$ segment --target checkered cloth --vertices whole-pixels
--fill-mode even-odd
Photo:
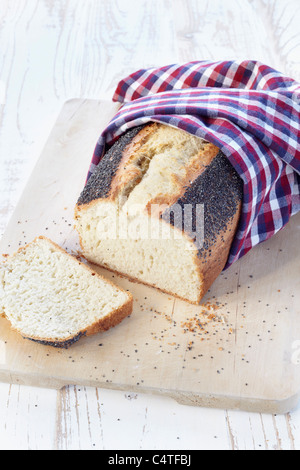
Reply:
[[[88,177],[92,174],[103,154],[117,139],[120,135],[130,128],[153,121],[173,126],[205,139],[220,148],[243,180],[244,190],[242,212],[236,234],[225,269],[248,252],[253,246],[268,239],[286,225],[292,215],[296,214],[300,208],[300,84],[264,64],[254,61],[221,61],[215,62],[195,61],[189,63],[170,65],[159,68],[142,69],[125,78],[118,84],[113,99],[123,104],[102,134],[96,146]]]

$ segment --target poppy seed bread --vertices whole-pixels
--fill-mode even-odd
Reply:
[[[9,321],[13,329],[17,331],[25,338],[44,344],[56,347],[67,348],[83,336],[88,336],[108,329],[118,324],[132,312],[132,296],[101,276],[84,264],[63,250],[47,238],[39,237],[31,243],[6,259],[0,266],[0,310]]]
[[[151,123],[128,130],[105,154],[81,193],[75,209],[75,225],[79,234],[83,255],[89,261],[193,303],[198,303],[225,266],[232,241],[236,231],[240,215],[242,200],[242,181],[228,160],[217,147],[206,141],[176,128],[156,123]]]

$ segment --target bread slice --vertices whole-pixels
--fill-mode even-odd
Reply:
[[[228,160],[218,148],[203,139],[173,127],[155,123],[130,129],[105,154],[80,195],[75,211],[76,228],[79,234],[83,254],[89,261],[193,303],[198,303],[224,268],[240,217],[242,198],[242,181]]]
[[[56,347],[67,348],[83,336],[88,336],[108,329],[118,324],[126,317],[131,314],[133,301],[131,294],[121,289],[63,250],[50,240],[44,237],[39,237],[0,264],[0,310],[10,322],[13,329],[17,330],[23,337],[40,343]]]

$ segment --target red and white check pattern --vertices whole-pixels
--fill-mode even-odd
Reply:
[[[255,61],[220,61],[216,62],[196,61],[183,64],[174,64],[158,68],[144,69],[135,72],[121,81],[118,85],[113,100],[121,102],[122,106],[101,135],[95,149],[88,177],[90,177],[107,148],[113,144],[120,135],[130,128],[152,121],[171,125],[203,138],[219,147],[227,157],[244,182],[244,192],[242,212],[237,232],[232,245],[226,268],[244,255],[254,246],[263,241],[268,239],[286,225],[292,215],[296,214],[300,208],[300,84],[268,66]]]

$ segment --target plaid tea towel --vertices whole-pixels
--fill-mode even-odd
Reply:
[[[290,218],[300,210],[300,84],[268,66],[256,61],[194,61],[187,63],[170,65],[158,68],[141,69],[125,78],[118,84],[113,100],[122,103],[121,108],[101,135],[95,149],[88,177],[90,177],[105,151],[128,129],[152,121],[174,126],[206,140],[217,146],[229,160],[242,179],[244,188],[242,211],[239,224],[225,269],[248,252],[253,247],[259,243],[268,239],[286,225]]]

